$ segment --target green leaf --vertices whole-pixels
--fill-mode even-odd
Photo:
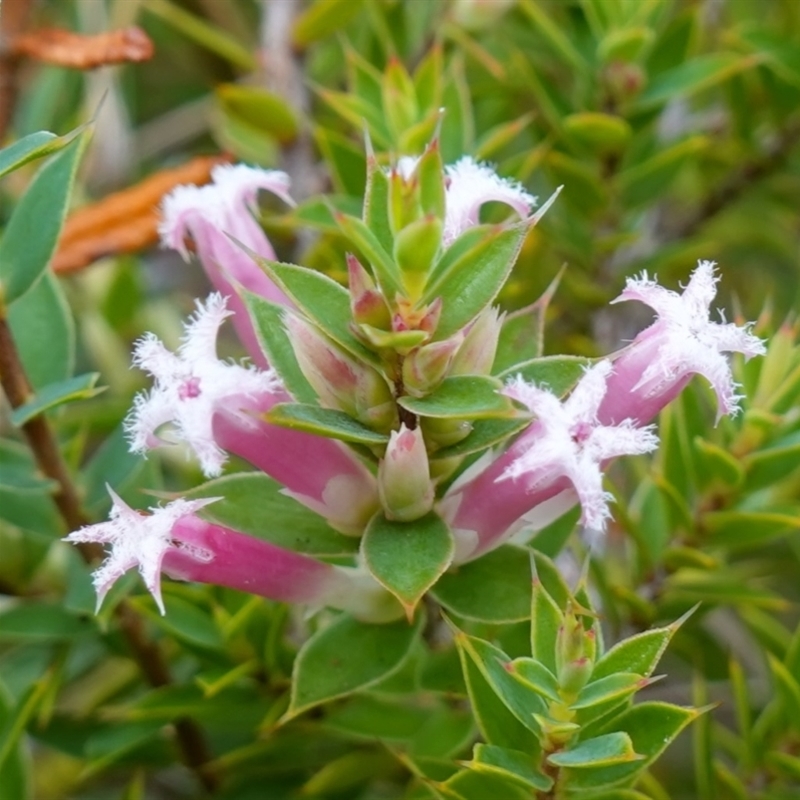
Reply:
[[[220,497],[220,500],[204,508],[199,514],[214,522],[291,550],[317,556],[338,556],[355,552],[358,547],[358,540],[338,533],[321,517],[298,502],[282,493],[282,486],[261,472],[231,474],[215,479],[194,488],[183,496],[187,498]]]
[[[742,461],[746,471],[746,487],[748,492],[767,487],[777,483],[800,464],[800,435],[793,434],[777,442],[773,446],[759,450],[745,456]]]
[[[519,415],[511,399],[499,393],[503,386],[498,380],[485,376],[456,376],[445,379],[436,390],[421,398],[406,396],[399,398],[397,403],[418,416],[448,419],[510,418]]]
[[[333,216],[340,231],[349,241],[352,246],[363,255],[371,266],[377,281],[386,297],[394,298],[397,293],[403,294],[403,284],[399,269],[379,238],[366,223],[354,216],[338,213]],[[368,206],[370,210],[374,208],[375,203],[379,201],[372,197]],[[373,175],[371,189],[376,185],[377,178]],[[378,227],[379,233],[382,228],[383,221],[381,220]],[[370,219],[374,222],[375,218],[371,211]]]
[[[15,409],[11,416],[12,424],[19,427],[32,418],[60,405],[93,397],[104,391],[106,387],[95,388],[95,385],[99,377],[99,373],[87,373],[56,384],[50,384],[38,392],[31,401]]]
[[[637,107],[643,109],[662,104],[679,96],[688,96],[716,85],[741,72],[757,65],[763,59],[756,55],[744,55],[728,52],[716,52],[693,58],[657,76],[637,99]]]
[[[625,698],[648,685],[652,682],[638,674],[627,672],[620,672],[589,682],[580,692],[577,699],[570,707],[575,710],[585,709]]]
[[[492,226],[479,226],[468,231],[446,249],[442,257],[433,270],[430,284],[424,293],[423,302],[427,304],[439,296],[443,301],[442,313],[435,335],[437,339],[445,339],[461,329],[492,302],[510,274],[532,222],[526,221],[508,227]]]
[[[74,615],[58,604],[42,602],[27,601],[9,609],[0,614],[0,641],[57,641],[70,640],[94,631],[95,627],[93,620]]]
[[[533,658],[540,662],[554,674],[557,670],[555,658],[557,634],[563,620],[563,615],[561,609],[542,582],[537,570],[533,577],[531,600],[531,650]]]
[[[283,321],[285,313],[289,313],[286,308],[272,303],[255,294],[242,290],[242,295],[254,326],[260,345],[266,354],[270,365],[276,370],[288,392],[300,403],[314,403],[317,399],[316,393],[308,382],[300,368]]]
[[[580,112],[569,115],[563,122],[565,133],[582,144],[589,146],[600,152],[618,152],[624,148],[631,136],[632,131],[628,122],[620,116],[596,112]]]
[[[533,715],[546,713],[547,705],[537,692],[524,686],[508,672],[507,667],[512,661],[503,651],[486,641],[458,632],[455,637],[456,645],[466,653],[505,706],[527,729],[535,734],[539,733],[539,727]],[[512,743],[512,747],[520,747]]]
[[[0,800],[20,800],[30,797],[30,782],[26,765],[24,743],[11,741],[9,736],[8,744],[4,748],[7,752],[3,761],[0,765]],[[11,731],[14,724],[14,708],[12,700],[2,683],[0,683],[0,732]]]
[[[418,614],[413,626],[404,621],[383,625],[361,623],[344,614],[330,625],[318,631],[303,645],[295,661],[290,704],[286,717],[291,718],[318,704],[368,688],[398,671],[404,664],[416,641],[424,623],[424,614]]]
[[[503,798],[503,800],[530,800],[531,794],[529,789],[520,785],[519,781],[512,775],[507,776],[497,771],[487,771],[465,770],[448,779],[446,783],[437,787],[442,798],[449,800],[484,800],[490,798]]]
[[[65,216],[71,191],[78,165],[88,142],[91,132],[87,130],[73,138],[62,151],[41,168],[16,206],[0,240],[0,288],[4,302],[9,305],[26,293],[42,276],[55,250]]]
[[[717,478],[729,486],[735,487],[742,484],[745,474],[745,469],[741,462],[726,449],[706,440],[702,437],[696,436],[694,440],[694,446],[701,454],[701,462],[706,467],[705,471],[709,478]]]
[[[532,0],[520,0],[521,9],[541,36],[546,45],[556,56],[579,74],[587,72],[588,65],[585,59],[566,34],[562,26],[553,20],[543,7]]]
[[[707,148],[710,144],[709,138],[700,134],[690,136],[666,148],[661,148],[651,157],[622,171],[617,178],[619,191],[626,206],[632,207],[644,204],[663,195],[664,191],[677,176],[683,166]]]
[[[268,422],[288,428],[305,431],[316,435],[366,445],[385,445],[388,441],[388,436],[374,431],[355,420],[346,413],[309,404],[280,403],[272,407],[265,417]]]
[[[380,367],[380,362],[376,355],[362,344],[353,334],[350,329],[352,318],[349,293],[346,289],[322,273],[302,267],[272,261],[250,253],[254,259],[277,285],[286,293],[309,318],[334,341],[357,358],[376,367]]]
[[[703,525],[709,532],[709,543],[737,549],[760,546],[768,541],[800,529],[800,514],[791,514],[776,512],[744,511],[732,510],[728,511],[710,512],[703,515]]]
[[[530,585],[530,560],[527,552],[511,545],[505,545],[474,561],[459,566],[443,575],[432,590],[434,598],[450,611],[462,618],[494,623],[506,623],[522,621],[530,617],[531,592]]]
[[[75,333],[73,320],[68,305],[56,278],[47,271],[27,293],[12,304],[8,310],[8,320],[21,358],[31,384],[38,390],[52,383],[63,381],[70,377],[74,366]]]
[[[525,380],[547,389],[560,397],[566,395],[577,383],[585,372],[587,367],[592,363],[592,359],[576,356],[546,356],[519,363],[509,367],[497,375],[497,379],[506,379],[519,375]]]
[[[494,689],[465,648],[458,647],[459,656],[475,720],[484,739],[491,744],[532,753],[539,752],[538,737],[517,719],[500,699]]]
[[[238,117],[256,129],[273,137],[283,144],[290,144],[298,135],[298,122],[292,109],[280,96],[258,87],[235,84],[219,84],[214,91],[224,112],[229,115]]]
[[[552,672],[538,661],[529,657],[519,657],[512,662],[508,670],[521,684],[533,690],[544,699],[557,702],[561,701],[558,682]]]
[[[131,598],[129,602],[136,607],[139,612],[150,619],[153,624],[185,643],[209,650],[223,650],[223,638],[211,614],[205,609],[167,589],[165,593],[165,605],[169,612],[162,616],[149,596]],[[163,588],[168,589],[168,583]]]
[[[61,137],[47,131],[40,131],[28,135],[6,147],[0,150],[0,178],[36,159],[46,156],[63,148],[72,140],[74,132]]]
[[[538,766],[538,760],[532,753],[491,745],[479,743],[474,746],[473,761],[468,763],[469,767],[479,772],[495,773],[503,777],[512,779],[524,785],[540,792],[548,792],[552,786],[553,780],[542,773]]]
[[[246,72],[256,71],[258,65],[255,58],[250,51],[230,35],[211,23],[185,10],[171,0],[144,0],[143,7],[148,11],[160,17],[163,21],[188,38]]]
[[[648,678],[653,672],[671,639],[674,634],[683,623],[694,611],[692,608],[689,612],[667,627],[652,629],[635,635],[618,643],[600,658],[594,668],[591,678],[592,682],[617,673],[635,673]]]
[[[292,40],[295,45],[302,49],[316,41],[329,37],[344,26],[361,11],[363,0],[317,0],[311,4],[295,19],[292,31]]]
[[[622,763],[641,760],[645,757],[635,753],[629,734],[622,732],[615,732],[596,737],[583,741],[573,747],[551,754],[546,758],[549,763],[562,768],[579,769],[597,767],[605,767]]]
[[[689,723],[695,719],[702,711],[659,702],[647,702],[632,707],[610,721],[605,727],[614,729],[609,733],[629,735],[634,752],[642,756],[641,760],[607,766],[569,769],[565,774],[565,788],[572,791],[604,788],[611,785],[629,782],[657,758]]]
[[[55,481],[44,477],[39,473],[28,448],[19,443],[13,441],[0,439],[0,488],[20,492],[42,493],[50,491],[58,485]]]
[[[377,514],[368,525],[361,545],[361,553],[366,565],[374,577],[400,600],[408,614],[412,613],[423,594],[435,583],[450,564],[454,551],[454,542],[451,530],[439,516],[432,512],[420,519],[406,523],[387,520],[381,513]]]
[[[466,438],[455,444],[437,450],[429,456],[433,460],[464,456],[479,452],[506,441],[529,425],[531,420],[522,417],[514,420],[498,419],[477,419],[472,424],[472,431]]]
[[[544,347],[544,329],[547,310],[566,268],[562,268],[543,293],[533,304],[508,314],[502,324],[492,370],[493,374],[500,374],[511,370],[511,368],[519,364],[541,358]]]

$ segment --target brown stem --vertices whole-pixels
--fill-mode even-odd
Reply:
[[[40,471],[58,483],[53,498],[61,516],[69,530],[74,530],[87,523],[88,519],[81,507],[79,497],[60,452],[56,438],[45,416],[38,415],[24,424],[22,428]],[[168,667],[156,643],[148,639],[141,619],[127,601],[122,601],[116,607],[115,614],[121,630],[139,667],[150,685],[157,688],[172,683]],[[3,309],[0,305],[0,384],[12,408],[18,408],[30,400],[34,394],[22,364]],[[219,783],[216,776],[207,769],[210,756],[202,731],[195,722],[187,718],[181,718],[175,721],[176,736],[184,763],[193,770],[207,791],[213,792]],[[82,545],[79,550],[87,563],[96,560],[101,554],[99,546]]]

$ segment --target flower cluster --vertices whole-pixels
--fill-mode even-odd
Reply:
[[[283,486],[283,493],[317,514],[320,526],[361,538],[360,552],[350,566],[337,566],[207,521],[204,510],[210,500],[179,500],[141,516],[114,494],[111,520],[73,532],[68,541],[108,543],[112,551],[94,577],[100,601],[123,572],[136,565],[163,613],[159,575],[230,586],[279,600],[342,608],[367,619],[382,620],[413,607],[430,585],[417,574],[438,573],[494,550],[523,528],[540,525],[578,503],[584,527],[602,531],[611,514],[602,471],[613,458],[651,452],[659,444],[652,420],[699,373],[716,391],[719,415],[736,413],[738,398],[726,354],[760,355],[765,347],[747,328],[708,319],[718,279],[713,262],[701,261],[681,295],[646,277],[630,279],[617,301],[637,300],[653,307],[657,319],[621,352],[586,367],[566,393],[523,377],[524,363],[497,376],[491,371],[506,319],[491,305],[514,264],[525,237],[557,195],[535,213],[536,200],[520,186],[467,157],[445,168],[435,140],[419,158],[405,158],[387,169],[371,154],[363,220],[335,213],[335,222],[360,256],[348,255],[349,291],[314,271],[279,263],[254,215],[258,190],[269,190],[291,205],[288,180],[285,174],[243,167],[218,167],[210,187],[181,187],[164,201],[162,230],[163,243],[188,257],[188,238],[217,292],[199,304],[176,354],[150,334],[136,343],[133,362],[154,378],[152,390],[137,397],[126,424],[133,451],[143,453],[173,438],[193,452],[207,477],[219,476],[230,453],[244,459]],[[423,519],[450,539],[434,563],[419,571],[414,564],[382,562],[385,531],[412,530]],[[219,361],[216,352],[217,330],[230,317],[253,365]],[[502,202],[513,212],[505,223],[481,225],[480,212],[486,202]],[[484,452],[468,469],[464,455]],[[488,436],[502,422],[508,433]]]

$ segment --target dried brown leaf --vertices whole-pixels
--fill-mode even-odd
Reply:
[[[202,185],[209,182],[211,169],[216,165],[230,160],[225,156],[200,156],[179,167],[161,171],[126,189],[107,196],[101,200],[77,210],[67,218],[52,265],[54,272],[63,274],[79,270],[105,256],[138,251],[158,243],[159,206],[164,195],[180,184]]]
[[[95,35],[85,35],[58,28],[47,28],[19,35],[12,40],[11,49],[16,56],[24,56],[59,66],[82,70],[88,70],[111,64],[147,61],[154,53],[153,43],[141,27],[131,26]]]

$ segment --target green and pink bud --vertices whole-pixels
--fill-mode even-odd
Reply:
[[[286,312],[284,319],[300,369],[319,397],[323,406],[343,411],[368,426],[378,430],[389,430],[396,418],[396,410],[391,390],[383,377],[372,367],[358,360],[322,333],[316,326],[294,313]]]
[[[412,430],[402,424],[399,431],[392,431],[385,455],[379,466],[378,477],[379,492],[385,515],[388,519],[406,522],[419,519],[432,509],[434,501],[434,487],[431,480],[427,453],[421,429],[417,427]]]

